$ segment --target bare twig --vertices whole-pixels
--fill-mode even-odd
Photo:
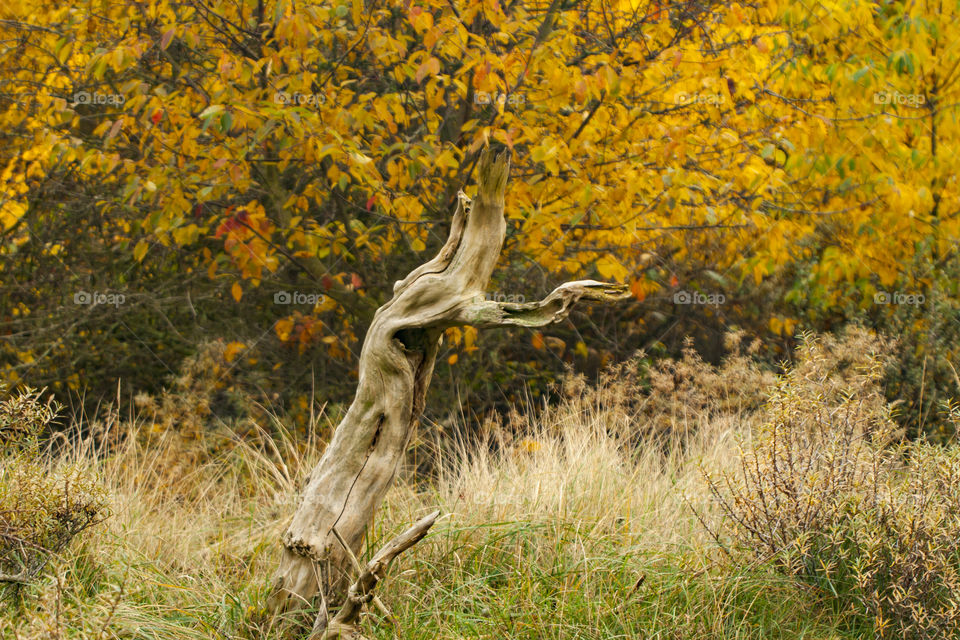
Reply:
[[[392,560],[424,538],[439,516],[440,511],[435,511],[414,524],[407,530],[389,542],[374,555],[349,589],[347,599],[343,606],[325,628],[319,630],[315,624],[311,640],[355,639],[361,637],[358,627],[358,621],[364,605],[373,599],[373,590],[378,582],[384,577],[384,572]],[[339,534],[335,534],[339,540]]]

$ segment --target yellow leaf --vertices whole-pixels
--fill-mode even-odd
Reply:
[[[5,231],[13,227],[26,212],[26,207],[19,202],[13,201],[8,201],[0,205],[0,228]]]
[[[769,321],[769,327],[771,332],[777,334],[782,334],[783,330],[783,323],[780,318],[776,317],[771,317]]]
[[[783,320],[784,331],[785,333],[792,336],[797,323],[796,319],[791,318],[787,318]]]
[[[242,296],[242,289],[239,282],[235,282],[232,286],[231,293],[235,301],[239,302]]]
[[[465,347],[465,351],[469,353],[474,351],[478,348],[475,343],[478,333],[477,328],[470,326],[464,326],[463,332]]]
[[[227,362],[232,362],[240,352],[246,349],[246,345],[242,342],[234,341],[229,343],[224,350],[224,357]]]
[[[455,364],[458,360],[458,354],[453,354],[449,356],[447,362],[451,365]]]
[[[138,262],[142,262],[143,259],[148,249],[148,244],[145,240],[140,240],[137,244],[134,249],[133,254],[135,258]]]
[[[451,341],[453,345],[460,345],[462,338],[462,330],[458,327],[451,327],[445,330],[445,336]]]
[[[291,332],[294,326],[293,320],[289,318],[285,318],[276,322],[275,326],[275,330],[278,337],[282,342],[286,342],[289,338]]]
[[[589,355],[585,342],[579,340],[575,346],[574,352],[585,358]]]
[[[596,261],[596,266],[599,273],[605,278],[612,279],[618,281],[625,281],[628,275],[628,270],[615,258],[609,254]]]

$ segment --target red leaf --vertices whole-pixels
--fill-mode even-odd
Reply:
[[[237,220],[240,216],[238,215],[229,218],[222,222],[215,233],[215,238],[219,238],[225,234],[230,232],[236,229],[240,226]]]
[[[354,289],[358,289],[362,287],[362,281],[358,274],[354,273],[351,273],[351,283]]]
[[[333,282],[332,278],[328,275],[324,275],[321,280],[322,285],[327,291],[333,287]]]
[[[154,125],[158,124],[162,118],[163,114],[163,109],[158,109],[151,115],[151,120]]]
[[[368,199],[366,203],[366,208],[369,212],[373,210],[373,206],[375,203],[375,196],[371,195]]]
[[[677,287],[679,283],[679,280],[675,274],[672,274],[670,278],[670,286],[673,288]]]

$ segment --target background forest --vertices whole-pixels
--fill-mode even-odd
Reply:
[[[234,394],[248,395],[304,426],[311,391],[328,403],[348,402],[364,327],[397,280],[436,251],[446,232],[458,188],[468,188],[481,145],[504,144],[514,155],[507,242],[491,297],[534,300],[571,273],[629,283],[636,301],[543,334],[484,335],[451,330],[428,410],[437,421],[463,408],[478,415],[546,387],[566,363],[588,373],[643,349],[652,356],[677,355],[686,335],[711,362],[719,361],[726,326],[736,325],[763,340],[763,356],[775,364],[791,354],[797,329],[832,330],[856,321],[901,338],[899,365],[889,373],[891,398],[902,398],[904,419],[913,431],[938,431],[958,335],[958,51],[954,4],[884,2],[804,3],[463,2],[430,3],[106,2],[62,6],[16,2],[3,11],[0,104],[0,257],[3,378],[47,388],[76,408],[117,399],[126,407],[137,390],[157,392],[203,341],[223,340],[228,364],[213,411],[230,414]]]

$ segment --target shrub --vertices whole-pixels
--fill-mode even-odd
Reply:
[[[707,477],[709,487],[724,516],[715,534],[719,541],[732,540],[735,559],[771,560],[784,571],[822,589],[843,610],[852,612],[879,637],[916,638],[957,638],[960,627],[960,448],[903,441],[879,385],[891,344],[859,331],[850,331],[843,340],[804,338],[796,366],[779,379],[753,436],[740,444],[737,471]]]
[[[635,446],[644,446],[655,440],[682,442],[683,438],[712,421],[742,416],[763,406],[766,389],[775,382],[774,374],[762,367],[755,355],[761,344],[757,341],[746,344],[742,332],[729,332],[723,337],[726,354],[719,365],[715,366],[703,360],[696,351],[691,340],[685,340],[680,359],[664,358],[651,361],[642,350],[626,361],[610,365],[601,370],[596,386],[588,384],[586,376],[568,371],[558,386],[560,401],[552,406],[546,403],[541,413],[529,412],[525,414],[515,411],[510,416],[509,425],[512,431],[525,434],[536,430],[536,423],[552,424],[565,415],[583,415],[600,412],[609,424],[608,432],[629,436]]]
[[[0,583],[11,584],[16,588],[31,581],[40,573],[50,556],[61,551],[82,531],[100,521],[105,513],[105,495],[95,479],[82,466],[45,458],[41,440],[61,408],[53,402],[41,403],[41,393],[27,389],[0,402]],[[0,394],[6,391],[0,386]]]

